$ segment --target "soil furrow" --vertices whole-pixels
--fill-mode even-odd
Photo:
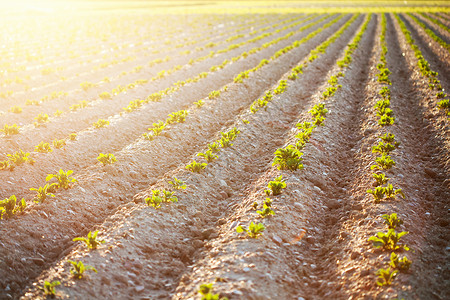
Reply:
[[[126,201],[139,190],[181,162],[187,163],[184,152],[189,153],[195,153],[214,132],[218,130],[226,120],[238,111],[242,106],[243,101],[252,101],[264,88],[283,73],[295,62],[309,51],[323,37],[317,37],[308,44],[293,51],[261,69],[257,78],[250,79],[242,85],[231,84],[229,91],[242,96],[238,99],[234,97],[221,104],[223,108],[211,107],[212,112],[203,116],[197,116],[198,120],[204,120],[208,123],[201,127],[204,131],[196,129],[194,118],[189,122],[177,125],[181,129],[170,133],[168,137],[156,140],[155,147],[148,148],[147,142],[140,142],[131,150],[125,149],[118,157],[120,161],[111,168],[105,169],[103,174],[94,168],[85,175],[79,178],[79,186],[62,193],[49,203],[44,203],[40,208],[3,224],[1,242],[3,246],[2,257],[10,257],[4,263],[1,270],[10,274],[2,283],[3,287],[8,287],[12,294],[16,294],[27,281],[35,276],[53,261],[66,254],[71,249],[73,237],[82,234],[86,234],[87,229],[99,223],[112,212],[117,205]],[[189,131],[196,132],[189,142],[183,143],[184,150],[180,150],[177,140],[183,140],[180,135],[186,136]],[[13,240],[27,238],[21,243],[33,245],[32,248],[24,247],[17,250]],[[330,31],[336,31],[334,26],[322,33],[325,37]],[[48,220],[33,227],[37,219]],[[14,275],[11,274],[11,266],[14,266]],[[167,159],[167,163],[161,163],[161,159]],[[207,121],[211,118],[215,118],[215,122]],[[222,122],[217,116],[223,115]]]

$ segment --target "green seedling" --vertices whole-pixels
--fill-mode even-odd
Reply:
[[[287,86],[287,81],[285,80],[280,80],[278,87],[274,90],[274,94],[280,94],[284,93],[288,85]]]
[[[380,268],[381,269],[377,270],[376,274],[378,277],[376,283],[379,286],[391,285],[394,279],[397,275],[398,274],[398,270],[391,270],[390,268],[386,269]]]
[[[88,234],[87,238],[83,237],[78,237],[73,239],[73,241],[80,241],[85,243],[88,248],[93,250],[96,249],[97,249],[98,245],[102,243],[105,243],[105,241],[97,239],[98,231],[96,231],[93,233],[90,231]]]
[[[256,238],[261,235],[263,234],[261,233],[265,230],[265,226],[261,223],[255,224],[257,223],[251,222],[248,228],[245,226],[237,226],[236,231],[237,233],[241,233],[245,232],[251,238]]]
[[[391,133],[387,133],[380,137],[380,138],[382,141],[386,143],[390,143],[392,145],[397,149],[400,144],[400,142],[397,142],[395,139],[395,135]]]
[[[201,108],[204,104],[204,101],[203,100],[199,100],[199,101],[193,103],[195,104],[197,108]]]
[[[30,153],[26,153],[19,149],[19,151],[18,151],[13,154],[8,154],[7,156],[11,166],[10,167],[10,168],[16,166],[26,163],[34,164],[35,160],[33,158],[29,157],[30,155]]]
[[[405,245],[399,245],[398,243],[401,237],[407,234],[408,234],[408,232],[404,232],[396,233],[394,229],[389,229],[387,233],[383,232],[377,232],[376,236],[372,236],[367,240],[372,242],[374,247],[377,248],[381,248],[385,250],[394,251],[399,249],[402,248],[408,251],[409,249],[410,248]]]
[[[267,196],[270,196],[271,194],[275,196],[281,194],[282,190],[282,189],[286,188],[287,185],[282,178],[282,175],[279,175],[281,176],[275,178],[274,180],[269,182],[268,187],[268,188],[265,192]]]
[[[175,177],[173,177],[173,180],[168,182],[170,184],[176,189],[178,190],[182,189],[186,189],[187,186],[184,181],[180,180]]]
[[[69,135],[69,139],[73,141],[76,140],[77,134],[76,133],[72,133]]]
[[[390,257],[390,261],[389,265],[393,268],[399,270],[400,272],[404,272],[408,271],[412,263],[411,259],[410,261],[406,256],[403,256],[402,258],[394,252],[392,252]]]
[[[1,128],[0,131],[4,133],[5,136],[16,135],[14,134],[19,134],[19,127],[15,124],[14,124],[10,126],[6,124],[5,124],[2,130]]]
[[[202,157],[209,163],[218,158],[218,156],[214,154],[211,150],[208,150],[204,153],[201,152],[197,154],[197,156],[201,156]]]
[[[98,129],[99,128],[105,127],[106,126],[110,124],[110,122],[106,120],[102,119],[99,119],[97,122],[93,123],[93,127]]]
[[[373,173],[372,175],[376,182],[376,186],[381,186],[385,184],[389,181],[390,178],[386,177],[387,176],[383,173],[377,174],[378,173]]]
[[[63,139],[60,140],[56,139],[53,142],[53,144],[54,148],[59,149],[63,148],[66,145],[66,141]]]
[[[178,202],[178,198],[175,196],[175,192],[174,192],[163,190],[162,193],[163,198],[163,202]]]
[[[117,160],[113,154],[109,153],[106,154],[100,153],[98,157],[97,156],[97,160],[103,164],[104,166],[108,164],[112,164],[116,162]]]
[[[328,111],[325,107],[325,104],[319,103],[321,104],[316,104],[309,112],[313,117],[317,117],[320,116],[324,117]]]
[[[382,99],[384,100],[380,100],[376,102],[375,107],[378,111],[380,111],[384,109],[389,108],[390,104],[390,100],[388,99]]]
[[[17,114],[22,112],[22,108],[19,106],[14,106],[10,108],[9,111],[13,113],[16,113]]]
[[[378,145],[373,146],[372,149],[372,153],[378,153],[382,155],[386,154],[387,155],[392,151],[396,149],[395,146],[389,143],[387,143],[379,142]]]
[[[299,151],[295,146],[290,145],[285,148],[278,148],[275,152],[275,157],[272,165],[277,167],[280,170],[289,170],[294,171],[303,168],[301,155],[302,157],[303,153]]]
[[[76,182],[76,179],[69,176],[74,172],[71,170],[69,170],[66,172],[61,169],[60,169],[58,173],[56,174],[48,174],[46,178],[46,181],[50,181],[51,179],[56,178],[58,182],[57,185],[58,188],[62,188],[67,189],[70,187],[70,183],[72,183]]]
[[[324,124],[325,118],[321,116],[317,116],[316,118],[315,116],[314,123],[313,121],[314,126],[323,126]]]
[[[264,218],[271,215],[275,215],[275,212],[272,210],[271,205],[267,205],[266,203],[263,204],[263,208],[262,210],[258,210],[257,213],[263,218]]]
[[[398,218],[396,213],[393,213],[389,215],[387,214],[382,215],[382,217],[385,221],[385,223],[388,227],[388,229],[394,229],[402,225],[403,223],[403,221],[402,220]]]
[[[32,188],[30,188],[30,191],[36,191],[37,193],[37,195],[33,198],[34,202],[39,203],[44,203],[47,198],[50,197],[55,197],[55,196],[52,192],[56,189],[57,185],[56,183],[51,183],[53,184],[47,184],[43,187],[39,187],[38,189]]]
[[[39,145],[35,146],[35,150],[36,152],[47,153],[52,152],[53,150],[50,145],[49,143],[46,143],[42,141]]]
[[[186,110],[181,110],[179,111],[168,115],[168,117],[166,121],[167,124],[177,123],[181,123],[185,122],[186,116],[188,115],[188,111]]]
[[[108,92],[103,92],[99,94],[99,97],[103,100],[112,99],[112,95]]]
[[[208,149],[215,153],[221,152],[220,151],[220,147],[219,143],[214,142],[210,144],[208,144]]]
[[[236,137],[240,132],[235,126],[234,128],[230,130],[227,132],[221,132],[222,139],[223,138],[225,138],[230,140],[234,140]]]
[[[25,199],[23,199],[19,202],[17,202],[17,199],[15,195],[10,196],[10,197],[3,200],[0,200],[0,219],[7,219],[18,213],[22,212],[26,208],[26,204]]]
[[[231,143],[231,140],[225,137],[222,137],[219,141],[220,144],[222,148],[225,148],[233,146],[233,143]]]
[[[49,121],[49,116],[46,114],[39,114],[38,116],[34,118],[37,122],[36,123],[40,125],[41,124],[43,124]]]
[[[449,99],[445,99],[438,102],[438,108],[441,109],[450,109],[450,101]]]
[[[388,87],[384,86],[379,92],[379,93],[382,97],[384,99],[388,99],[389,101],[390,97],[391,93],[390,94],[390,89]]]
[[[386,170],[391,168],[396,165],[395,164],[395,163],[390,156],[385,155],[381,155],[383,156],[376,158],[376,161],[377,165],[372,165],[371,168],[373,170]]]
[[[161,196],[161,192],[158,190],[153,190],[152,192],[152,196],[150,197],[145,198],[145,201],[148,206],[151,206],[155,208],[156,209],[160,207],[162,202],[163,202],[163,198]]]
[[[385,188],[385,192],[384,192],[387,199],[395,198],[396,195],[399,195],[403,197],[401,198],[405,198],[405,194],[402,191],[402,189],[394,189],[392,184],[388,184]]]
[[[228,300],[228,298],[224,297],[220,297],[220,295],[218,294],[213,294],[213,285],[212,283],[210,284],[201,284],[199,289],[198,293],[202,295],[201,300]]]
[[[186,169],[192,172],[196,173],[200,173],[201,171],[202,170],[206,168],[207,164],[208,163],[197,163],[195,160],[186,166]]]
[[[378,122],[380,126],[386,126],[393,125],[395,121],[395,117],[392,117],[386,114],[381,116]]]
[[[97,270],[93,267],[88,265],[84,265],[82,261],[75,262],[75,261],[68,260],[68,262],[72,265],[72,269],[70,271],[74,278],[79,279],[81,279],[83,276],[85,271],[90,270],[95,271],[93,272],[97,273]]]
[[[372,189],[367,190],[367,193],[372,194],[373,198],[374,196],[375,203],[379,203],[384,197],[385,193],[385,188],[380,186],[377,186],[376,188],[372,190]]]
[[[163,121],[161,120],[157,122],[159,123],[153,123],[153,127],[148,129],[148,130],[152,131],[152,136],[154,137],[160,135],[160,134],[165,128],[167,124]]]
[[[210,99],[214,99],[219,97],[221,92],[219,91],[211,91],[209,94],[208,98]]]
[[[43,291],[45,295],[50,297],[52,298],[56,296],[56,291],[55,287],[61,284],[59,281],[55,281],[51,282],[45,281],[43,287],[39,287],[39,289]]]

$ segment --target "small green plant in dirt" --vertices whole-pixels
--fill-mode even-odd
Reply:
[[[372,165],[371,168],[373,170],[386,170],[391,168],[396,165],[395,164],[395,163],[390,156],[386,155],[382,155],[381,157],[376,158],[376,161],[377,165]]]
[[[223,137],[219,140],[219,142],[222,148],[225,148],[233,146],[233,144],[229,138]]]
[[[367,240],[372,242],[374,247],[377,248],[381,248],[385,250],[394,251],[402,248],[407,251],[409,250],[409,247],[405,245],[400,245],[398,244],[401,237],[407,234],[408,234],[408,232],[404,232],[396,233],[394,229],[389,229],[387,233],[383,232],[377,232],[376,236],[372,236]]]
[[[18,213],[22,212],[26,207],[26,203],[24,198],[19,202],[17,202],[17,199],[15,195],[10,196],[10,197],[3,200],[0,200],[0,219],[7,219]]]
[[[385,221],[385,223],[388,227],[388,229],[394,229],[397,227],[401,226],[403,223],[404,222],[400,219],[398,217],[396,213],[391,213],[393,214],[386,214],[382,215],[382,217]]]
[[[175,192],[173,190],[173,192],[165,190],[162,190],[163,202],[178,202],[178,198],[175,196]]]
[[[53,150],[50,145],[49,143],[46,143],[42,141],[41,143],[34,147],[36,152],[47,153],[52,152]]]
[[[375,189],[371,189],[367,190],[367,193],[371,194],[374,197],[375,203],[379,203],[384,197],[385,193],[385,188],[381,186],[377,186]]]
[[[156,209],[160,207],[162,202],[163,202],[163,198],[161,194],[161,191],[157,190],[153,190],[152,192],[152,196],[150,197],[145,198],[145,201],[148,206],[151,206],[155,208]]]
[[[10,169],[11,167],[13,168],[16,166],[26,163],[34,164],[35,160],[33,158],[29,157],[30,155],[30,153],[26,153],[19,149],[20,150],[12,154],[8,154],[7,156],[10,163]]]
[[[227,132],[221,132],[222,139],[223,138],[225,138],[230,140],[234,140],[236,137],[240,132],[235,126],[234,128],[230,130]]]
[[[106,154],[100,153],[98,157],[97,156],[97,160],[103,164],[104,166],[108,164],[112,164],[116,162],[117,160],[114,154],[108,153]]]
[[[61,284],[59,281],[55,281],[49,282],[50,281],[45,281],[43,287],[39,287],[39,289],[43,291],[45,295],[52,298],[56,296],[56,289],[55,287]]]
[[[5,124],[3,128],[4,129],[0,129],[0,132],[3,132],[5,136],[16,135],[14,134],[19,134],[19,127],[15,124],[14,124],[10,126],[6,124]]]
[[[99,94],[99,97],[103,100],[112,99],[112,95],[108,92],[103,92]]]
[[[247,233],[247,235],[251,238],[256,238],[261,235],[263,234],[261,233],[265,230],[265,226],[261,223],[255,224],[257,223],[251,222],[248,227],[248,228],[245,226],[237,226],[236,231],[238,233]]]
[[[275,157],[272,165],[277,167],[280,170],[289,170],[294,171],[303,168],[302,161],[302,157],[303,153],[298,150],[295,146],[290,145],[285,148],[280,148],[275,151]]]
[[[381,116],[378,122],[380,126],[386,126],[393,125],[395,121],[395,117],[393,117],[385,114]]]
[[[72,183],[76,182],[76,179],[70,176],[73,172],[72,170],[64,171],[61,169],[60,169],[57,174],[48,174],[46,178],[46,181],[50,181],[51,179],[56,178],[58,182],[57,185],[58,188],[62,188],[67,189],[70,187],[70,183]]]
[[[195,160],[186,166],[186,169],[192,172],[196,173],[200,173],[201,171],[202,170],[206,168],[207,164],[208,163],[197,163]]]
[[[93,123],[93,127],[98,129],[99,128],[105,127],[106,126],[110,124],[110,122],[106,120],[102,119],[99,119],[97,122]]]
[[[268,188],[265,192],[267,196],[270,196],[271,194],[275,196],[281,194],[282,190],[282,189],[286,188],[287,185],[282,178],[282,175],[279,176],[274,179],[274,180],[269,182],[268,187]]]
[[[391,96],[390,90],[389,88],[385,86],[386,87],[382,87],[382,88],[379,92],[379,93],[382,97],[384,99],[388,99],[389,101],[390,97],[390,94]]]
[[[53,143],[53,147],[57,149],[61,149],[62,148],[66,145],[66,141],[63,139],[57,140],[59,139],[54,139],[52,143]]]
[[[214,154],[211,150],[207,150],[207,151],[203,153],[201,152],[197,154],[197,156],[201,156],[202,157],[209,163],[218,158],[218,156]]]
[[[73,141],[76,140],[77,134],[76,133],[72,133],[69,135],[69,139]]]
[[[284,93],[288,85],[287,86],[287,81],[285,80],[280,80],[279,84],[275,90],[274,89],[274,94],[280,94]]]
[[[390,85],[391,83],[389,76],[391,73],[388,68],[379,68],[380,72],[377,75],[378,79],[377,80],[378,82],[388,84]]]
[[[153,123],[153,127],[149,128],[148,130],[152,131],[153,136],[157,136],[161,134],[161,133],[165,128],[167,124],[163,121],[161,120],[156,123]]]
[[[272,201],[270,198],[266,198],[266,199],[263,204],[263,208],[262,210],[258,210],[257,213],[263,218],[264,218],[271,215],[275,215],[275,213],[273,209],[272,208]]]
[[[401,143],[395,140],[395,135],[391,133],[386,133],[380,137],[381,140],[386,143],[390,143],[392,145],[397,149],[400,144]]]
[[[14,106],[12,107],[11,107],[9,111],[13,113],[16,113],[17,114],[22,112],[22,108],[19,106]]]
[[[372,149],[372,153],[378,153],[381,155],[385,154],[387,155],[392,151],[396,149],[397,148],[393,145],[389,143],[387,143],[379,142],[378,145],[373,146]]]
[[[405,198],[405,194],[402,191],[402,189],[394,189],[393,185],[392,184],[388,184],[385,188],[385,190],[384,192],[387,199],[395,198],[396,195],[399,195],[403,197],[401,198]]]
[[[313,117],[317,117],[319,116],[324,117],[328,111],[325,107],[325,105],[321,103],[317,104],[309,111],[310,113]]]
[[[220,297],[220,295],[218,294],[213,294],[213,283],[209,283],[211,284],[201,284],[199,289],[198,293],[202,295],[201,300],[228,300],[228,298],[224,297]]]
[[[93,250],[97,249],[98,245],[102,244],[100,243],[105,243],[105,241],[97,239],[98,231],[96,231],[93,233],[90,231],[87,236],[88,237],[78,237],[73,239],[73,241],[80,241],[85,243],[88,248]]]
[[[377,270],[376,274],[378,277],[376,283],[379,286],[391,285],[394,279],[397,275],[398,274],[398,270],[391,270],[391,268],[386,268],[388,269],[379,268],[381,269]]]
[[[68,260],[68,261],[72,266],[70,272],[73,276],[73,277],[77,279],[81,279],[84,275],[84,272],[88,270],[91,270],[97,273],[97,270],[93,267],[88,265],[84,265],[82,261],[75,262],[75,261]]]
[[[170,184],[176,189],[178,190],[182,189],[186,189],[187,186],[184,181],[180,180],[175,177],[173,177],[173,180],[168,182]]]
[[[385,184],[389,181],[390,178],[386,177],[387,176],[383,173],[372,173],[372,177],[374,178],[376,182],[375,181],[375,186],[381,186]]]
[[[449,99],[445,99],[438,102],[438,108],[441,109],[450,109],[450,101]]]
[[[2,170],[7,169],[11,167],[9,160],[3,160],[5,161],[0,161],[0,170]]]
[[[35,188],[30,188],[30,191],[36,191],[37,193],[37,195],[33,198],[34,202],[39,203],[44,203],[47,198],[50,197],[54,197],[56,196],[52,193],[56,188],[57,184],[55,183],[51,183],[53,184],[47,184],[43,187]]]
[[[390,261],[389,265],[393,268],[399,270],[400,272],[404,272],[408,271],[412,263],[411,259],[410,261],[406,256],[403,256],[402,258],[394,252],[392,252],[390,257]]]
[[[200,108],[205,104],[203,100],[199,100],[199,101],[193,103],[195,104],[197,108]]]
[[[39,114],[36,118],[35,116],[36,123],[35,121],[35,126],[38,127],[43,124],[49,122],[49,116],[46,114]]]
[[[214,99],[219,97],[221,93],[220,91],[211,91],[208,96],[209,99]]]
[[[381,111],[389,107],[390,105],[390,100],[388,99],[382,99],[384,100],[380,100],[376,102],[375,107],[378,111]]]
[[[208,149],[215,153],[219,152],[220,150],[220,144],[216,142],[212,142],[214,143],[208,144]]]
[[[186,116],[187,116],[189,112],[186,110],[180,110],[180,111],[169,114],[167,119],[166,122],[168,124],[177,123],[181,123],[185,122]]]

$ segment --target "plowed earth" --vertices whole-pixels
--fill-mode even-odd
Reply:
[[[25,197],[30,205],[23,213],[0,222],[0,299],[37,299],[46,298],[40,288],[45,281],[60,280],[56,297],[66,299],[197,299],[200,283],[214,283],[214,292],[232,299],[366,299],[398,297],[408,299],[450,299],[449,243],[450,153],[448,117],[436,107],[437,102],[417,66],[417,61],[394,16],[387,13],[387,66],[391,72],[391,106],[397,121],[389,129],[402,144],[391,155],[397,165],[386,173],[394,186],[402,189],[406,197],[374,203],[372,196],[366,192],[373,184],[370,167],[376,160],[371,148],[387,130],[379,126],[374,105],[380,98],[377,77],[380,54],[381,14],[373,14],[348,67],[342,68],[336,64],[370,15],[362,14],[312,62],[308,62],[309,53],[337,32],[353,16],[348,14],[301,45],[276,58],[270,59],[277,51],[303,38],[341,15],[332,15],[302,32],[296,30],[320,19],[325,15],[258,15],[253,25],[243,17],[232,20],[191,18],[184,21],[224,24],[211,31],[199,26],[191,31],[204,45],[211,41],[218,42],[215,51],[255,37],[247,35],[254,30],[274,25],[256,36],[302,21],[294,27],[190,65],[188,60],[207,55],[210,49],[196,51],[193,45],[178,50],[192,50],[188,56],[177,56],[178,51],[145,56],[138,51],[136,61],[115,65],[106,71],[90,72],[90,66],[97,65],[105,58],[99,56],[78,71],[89,75],[54,85],[68,93],[64,98],[29,107],[20,115],[5,112],[0,119],[25,125],[18,136],[2,137],[0,153],[11,153],[20,149],[32,152],[35,145],[77,132],[77,139],[48,154],[33,153],[36,164],[18,166],[12,171],[0,170],[0,197]],[[406,254],[413,262],[409,272],[399,274],[389,287],[377,287],[375,271],[388,265],[389,255],[372,247],[367,238],[386,228],[380,215],[395,212],[405,221],[401,229],[410,232],[402,240],[412,249]],[[271,165],[277,148],[295,143],[296,123],[310,120],[309,109],[322,102],[328,110],[324,125],[317,128],[302,151],[304,170],[282,171]],[[448,53],[407,15],[400,15],[446,91],[450,89]],[[290,31],[295,32],[292,36],[260,51],[244,56],[194,83],[188,83],[159,102],[151,102],[130,113],[120,113],[131,100],[140,99],[194,76],[255,47],[285,35]],[[73,171],[77,182],[44,203],[32,204],[33,193],[28,188],[44,186],[46,176],[61,169]],[[222,149],[215,160],[200,173],[190,172],[184,167],[193,160],[202,161],[196,154],[203,151],[224,132],[235,127],[241,130],[231,147]],[[275,215],[261,220],[252,207],[254,202],[262,203],[268,182],[279,175],[286,179],[287,187],[280,196],[273,197]],[[168,182],[174,176],[186,182],[188,188],[177,191],[178,203],[163,204],[159,209],[147,206],[144,200],[156,189],[172,189]],[[190,110],[185,122],[169,125],[162,135],[149,142],[139,137],[154,123],[181,109]],[[177,65],[184,67],[162,79],[149,82],[107,100],[98,99],[97,94],[139,79],[148,79]],[[44,126],[35,128],[32,124],[34,116],[59,109],[64,110],[84,99],[90,100],[88,107],[53,118]],[[279,80],[288,80],[286,92],[275,96],[266,108],[252,114],[249,109],[252,102],[278,86]],[[252,240],[236,232],[236,227],[252,221],[263,222],[266,229],[261,237]],[[88,272],[84,279],[76,280],[71,276],[68,260],[81,261],[96,268],[99,274]],[[72,239],[96,230],[105,243],[90,251]],[[346,76],[338,80],[342,86],[331,99],[321,99],[329,78],[341,72]],[[239,84],[232,80],[241,72],[256,67],[264,58],[270,61]],[[95,161],[99,152],[115,154],[117,162],[106,167]],[[100,82],[105,76],[111,76],[111,83],[105,82],[86,92],[79,88],[82,81]],[[42,96],[51,91],[37,71],[30,80],[42,85]],[[296,81],[287,78],[297,64],[306,64]],[[146,62],[168,55],[174,57],[167,62],[149,67]],[[142,64],[146,67],[141,72],[120,77],[120,73]],[[111,124],[98,130],[90,126],[100,118],[108,119]],[[448,34],[424,21],[430,29],[448,40]],[[241,25],[244,36],[226,43]],[[13,100],[1,99],[6,108],[28,95]],[[216,99],[207,98],[212,90],[222,90]],[[61,64],[70,67],[73,61],[66,57]],[[198,108],[193,102],[204,99],[205,105]],[[185,35],[181,29],[174,32],[175,38]],[[296,17],[285,25],[278,23]]]

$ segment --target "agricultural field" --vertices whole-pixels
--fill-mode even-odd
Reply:
[[[450,2],[442,1],[69,1],[21,1],[5,6],[0,15],[0,299],[450,299],[450,133],[450,101]]]

